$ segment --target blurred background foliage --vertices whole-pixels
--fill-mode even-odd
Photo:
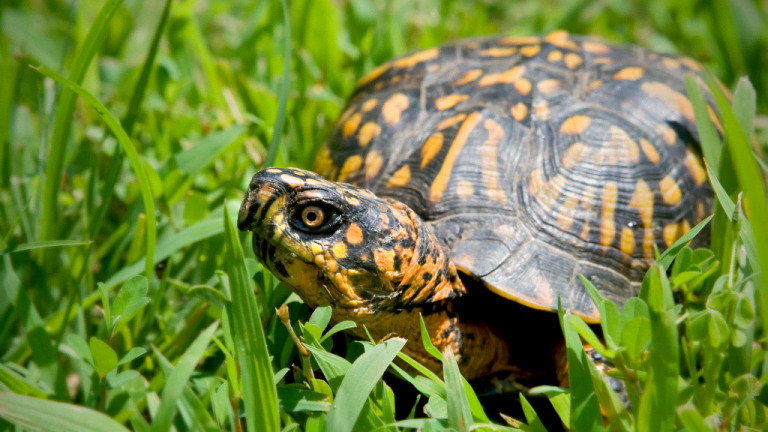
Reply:
[[[290,0],[291,56],[284,57],[286,28],[279,0],[172,0],[167,22],[162,21],[165,1],[125,0],[116,10],[81,83],[121,121],[143,161],[156,207],[158,240],[157,265],[148,286],[151,305],[109,343],[119,354],[151,342],[174,363],[200,332],[221,315],[200,298],[187,294],[196,285],[221,285],[215,271],[223,267],[222,212],[226,200],[234,213],[250,178],[263,163],[278,114],[280,91],[287,90],[287,114],[277,164],[310,168],[315,152],[357,81],[368,70],[395,56],[465,36],[545,34],[555,29],[601,36],[612,42],[637,44],[659,51],[686,55],[703,63],[730,88],[740,76],[749,75],[758,95],[758,115],[768,113],[768,2],[759,0],[530,0],[514,1],[418,0]],[[89,244],[2,255],[2,285],[22,287],[29,302],[22,314],[7,291],[0,290],[0,353],[2,361],[30,367],[23,373],[46,377],[46,365],[28,361],[38,353],[21,327],[44,326],[53,346],[67,353],[62,344],[68,334],[108,336],[98,307],[98,281],[111,288],[142,272],[147,245],[145,212],[136,175],[119,144],[94,109],[78,97],[73,116],[60,138],[53,134],[62,88],[30,67],[42,65],[69,77],[105,0],[1,0],[0,9],[0,249],[43,240],[93,241]],[[246,261],[268,295],[259,299],[276,370],[291,364],[295,351],[284,328],[276,324],[273,310],[291,294],[258,269],[249,246],[245,247]],[[52,208],[45,208],[44,174],[53,161],[62,167]],[[156,392],[163,388],[162,374],[151,373],[160,367],[148,360],[140,369]],[[69,383],[69,393],[90,395],[89,381],[84,378]],[[307,320],[307,308],[289,301],[293,318]],[[758,141],[765,143],[766,117],[757,115]],[[61,360],[68,377],[81,366]],[[158,53],[152,58],[150,48],[159,27]],[[49,390],[66,399],[55,387],[63,381],[51,377]],[[287,89],[281,75],[286,65],[291,67]],[[63,150],[52,161],[53,145]],[[97,395],[83,404],[95,406]]]

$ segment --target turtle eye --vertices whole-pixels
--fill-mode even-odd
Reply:
[[[332,231],[338,226],[339,220],[339,212],[332,206],[322,203],[311,203],[300,207],[295,211],[291,220],[291,224],[296,228],[302,231],[310,233],[324,233]]]

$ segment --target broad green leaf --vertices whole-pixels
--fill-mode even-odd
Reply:
[[[140,376],[140,372],[133,370],[126,370],[117,374],[112,378],[108,380],[111,387],[113,388],[118,387],[123,384],[127,382]]]
[[[219,155],[223,151],[246,131],[246,125],[237,125],[224,130],[213,133],[200,140],[190,148],[174,155],[173,160],[175,167],[190,176],[193,176],[199,172],[215,160]]]
[[[30,430],[28,426],[33,425],[36,431],[47,432],[129,432],[126,428],[103,413],[82,406],[69,404],[14,394],[0,393],[0,417],[22,428]]]
[[[649,344],[651,340],[651,326],[650,321],[648,318],[637,316],[626,323],[622,332],[622,336],[621,340],[622,346],[626,348],[626,351],[630,358],[638,358]]]
[[[715,429],[709,424],[702,417],[693,407],[685,407],[678,414],[680,420],[685,427],[687,432],[713,432]]]
[[[590,345],[606,358],[610,359],[616,356],[616,353],[612,350],[607,349],[588,325],[579,317],[575,315],[568,315],[567,320],[578,332],[581,337]]]
[[[551,386],[539,386],[530,390],[530,395],[544,394],[549,398],[550,402],[557,413],[562,423],[566,425],[570,425],[570,394],[569,390],[564,388]]]
[[[95,368],[95,366],[90,347],[89,346],[82,337],[76,334],[71,334],[66,337],[69,345],[78,356],[86,363],[91,366]]]
[[[147,352],[145,348],[139,347],[134,347],[127,353],[121,357],[118,363],[118,366],[128,363],[139,357],[143,355]]]
[[[344,321],[335,325],[318,340],[322,343],[326,339],[334,334],[347,329],[356,328],[357,324],[352,321]]]
[[[89,345],[94,367],[97,373],[101,375],[105,375],[116,367],[117,367],[118,359],[117,355],[113,349],[108,345],[106,343],[95,337],[91,337]]]
[[[227,309],[227,313],[231,320],[236,351],[235,356],[239,364],[242,383],[243,403],[246,415],[248,432],[268,432],[277,431],[280,426],[277,397],[266,339],[251,280],[247,271],[240,240],[235,230],[227,205],[225,205],[223,222],[225,235],[227,271],[231,285],[232,300]]]
[[[448,422],[449,426],[459,432],[466,432],[474,423],[470,406],[460,372],[453,352],[450,347],[446,347],[443,356],[444,377],[447,393]]]
[[[135,276],[126,282],[119,291],[112,305],[111,310],[113,318],[113,326],[111,330],[113,335],[119,331],[140,309],[150,302],[150,298],[146,296],[148,289],[147,279],[143,276]]]
[[[326,419],[327,430],[342,432],[351,432],[370,393],[376,383],[384,373],[394,358],[404,345],[406,341],[400,338],[392,338],[369,349],[352,364],[345,375],[337,391],[336,396],[328,412]]]
[[[300,385],[295,387],[291,386],[280,386],[276,388],[281,409],[287,412],[296,412],[307,411],[324,412],[328,411],[331,405],[331,398],[324,394],[311,391]]]
[[[318,327],[322,333],[327,326],[331,318],[331,306],[322,306],[315,309],[310,316],[309,323],[314,325]]]

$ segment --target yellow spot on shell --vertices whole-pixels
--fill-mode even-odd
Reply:
[[[643,233],[644,231],[643,242],[642,240],[643,256],[644,258],[649,259],[653,258],[654,253],[655,237],[654,233],[652,228],[644,228]]]
[[[378,104],[378,100],[376,98],[372,98],[365,101],[361,106],[361,111],[363,112],[367,112],[371,110]]]
[[[580,115],[576,115],[571,117],[567,119],[562,123],[559,131],[561,134],[572,135],[580,134],[588,127],[591,122],[591,118],[587,116]]]
[[[357,86],[362,86],[367,84],[373,81],[380,76],[385,72],[390,69],[391,65],[390,63],[386,63],[377,67],[372,70],[357,82]]]
[[[454,164],[461,150],[468,139],[469,135],[480,120],[481,116],[478,112],[474,112],[469,115],[460,128],[446,155],[440,170],[436,176],[430,188],[430,200],[435,202],[440,200],[446,187]]]
[[[715,112],[712,107],[708,104],[707,105],[707,111],[710,118],[710,119],[715,126],[717,130],[721,133],[723,132],[723,128]]]
[[[423,169],[437,154],[442,147],[444,138],[443,134],[439,132],[436,132],[429,137],[424,143],[421,150],[421,155],[422,159],[420,167]]]
[[[549,106],[547,101],[543,99],[539,99],[534,104],[534,112],[539,120],[544,121],[548,120],[549,116]]]
[[[569,53],[564,56],[564,61],[566,65],[569,69],[574,69],[579,66],[583,63],[583,59],[577,54],[573,53]]]
[[[358,206],[360,205],[360,201],[356,198],[352,196],[345,196],[346,201],[350,204],[354,206]]]
[[[578,198],[574,196],[568,196],[564,201],[563,206],[558,213],[557,223],[563,231],[569,231],[574,222],[574,211],[578,205]]]
[[[611,125],[609,129],[609,134],[611,142],[618,145],[620,148],[623,147],[624,155],[630,162],[635,163],[639,162],[640,158],[640,150],[636,142],[632,140],[628,133],[620,127],[613,125]]]
[[[594,65],[597,65],[608,64],[612,63],[612,59],[608,57],[600,57],[595,59],[590,62]]]
[[[668,175],[661,180],[659,184],[662,195],[664,202],[670,205],[675,205],[681,201],[682,195],[680,190],[675,180]]]
[[[512,106],[510,110],[512,115],[514,119],[521,122],[525,119],[528,113],[528,107],[522,102],[518,102],[516,105]]]
[[[651,96],[659,99],[665,103],[670,109],[677,110],[681,113],[686,120],[694,122],[694,118],[693,109],[691,103],[685,95],[674,90],[665,84],[658,82],[646,82],[641,85],[641,89],[647,94]]]
[[[387,183],[388,188],[399,186],[404,186],[410,181],[411,173],[409,165],[405,165],[394,173]]]
[[[569,32],[562,30],[556,30],[546,36],[544,40],[549,43],[558,47],[567,49],[575,51],[579,50],[579,46],[569,39]]]
[[[372,139],[378,135],[381,131],[381,127],[377,123],[371,122],[366,122],[360,129],[358,136],[358,141],[360,146],[364,147],[368,145]]]
[[[666,57],[662,57],[661,61],[664,66],[670,69],[676,69],[680,67],[680,63],[676,60],[672,58]]]
[[[540,38],[535,36],[512,36],[510,37],[506,37],[499,40],[499,43],[507,45],[512,45],[533,44],[540,42]]]
[[[679,234],[680,226],[677,222],[672,222],[665,225],[663,229],[663,238],[667,246],[668,247],[672,245],[680,236],[682,234]]]
[[[524,78],[521,79],[517,80],[516,80],[513,85],[514,85],[516,89],[521,95],[525,95],[529,94],[531,90],[531,86],[532,86],[530,81]]]
[[[409,104],[409,100],[407,96],[401,93],[398,93],[391,96],[382,106],[382,114],[385,120],[389,125],[393,125],[399,122],[402,112],[408,108]]]
[[[470,181],[466,180],[460,180],[457,184],[456,188],[456,192],[458,196],[462,198],[466,198],[471,197],[474,193],[474,189],[473,185]]]
[[[570,146],[566,151],[562,158],[561,162],[564,168],[570,170],[579,163],[583,154],[586,149],[586,145],[582,142],[577,142]]]
[[[627,67],[614,74],[613,78],[617,80],[629,80],[634,81],[642,78],[644,72],[641,67]]]
[[[360,244],[363,240],[363,234],[362,230],[358,224],[352,222],[348,228],[346,234],[346,238],[347,242],[351,245],[355,245]]]
[[[266,172],[276,174],[282,173],[283,171],[282,169],[274,168],[270,168],[266,170]]]
[[[358,155],[355,155],[348,158],[344,163],[337,179],[338,182],[344,182],[348,179],[350,175],[358,171],[362,165],[362,156]]]
[[[623,227],[620,238],[620,250],[631,257],[634,253],[635,245],[634,233],[632,229],[628,227]]]
[[[648,141],[644,138],[640,138],[640,144],[643,151],[646,156],[652,163],[657,164],[660,160],[660,156],[655,146]]]
[[[701,162],[700,158],[689,150],[686,150],[686,155],[684,159],[684,163],[690,174],[695,184],[698,186],[702,184],[707,181],[707,175],[706,171]]]
[[[367,155],[365,161],[365,175],[366,181],[369,181],[378,175],[383,165],[383,159],[381,155],[376,151],[370,151]]]
[[[590,53],[599,55],[606,54],[610,52],[610,48],[606,45],[602,43],[592,42],[587,41],[582,43],[584,50]]]
[[[504,57],[512,55],[518,50],[514,47],[508,48],[492,47],[478,52],[479,55],[483,56],[500,57]]]
[[[359,113],[351,116],[344,124],[342,130],[342,137],[347,138],[354,134],[357,129],[362,118],[362,117]]]
[[[584,241],[588,241],[589,237],[590,229],[590,224],[588,220],[583,222],[585,223],[584,224],[581,231],[580,238]]]
[[[604,246],[610,246],[614,241],[616,234],[615,222],[614,217],[616,205],[618,198],[618,190],[616,184],[613,182],[609,182],[603,188],[600,233],[600,244]]]
[[[550,62],[557,62],[563,59],[563,55],[562,51],[558,50],[553,50],[548,54],[547,59]]]
[[[462,113],[455,116],[443,120],[436,125],[436,130],[443,130],[452,126],[464,120],[467,116],[466,114]]]
[[[562,82],[558,80],[554,79],[547,79],[541,81],[537,83],[537,87],[538,91],[545,95],[549,95],[558,89],[562,87]]]
[[[699,63],[687,57],[682,57],[678,59],[680,63],[691,69],[695,70],[696,71],[701,71],[702,67]]]
[[[602,80],[596,80],[589,83],[586,88],[586,92],[589,93],[597,89],[598,88],[602,85]]]
[[[539,52],[541,48],[540,45],[529,45],[531,46],[527,46],[520,48],[520,53],[527,57],[531,57],[535,55]]]
[[[544,181],[544,174],[542,169],[536,169],[531,172],[529,180],[529,194],[532,196],[537,196],[540,192],[542,188]]]
[[[654,209],[654,195],[647,183],[643,180],[638,180],[635,187],[635,190],[628,206],[637,210],[645,228],[650,228],[652,224],[652,220]]]
[[[506,198],[505,194],[500,181],[498,150],[499,144],[504,134],[503,128],[497,123],[492,120],[488,119],[484,121],[484,126],[488,132],[488,137],[483,144],[480,150],[482,171],[486,186],[486,190],[490,198],[503,202]]]
[[[672,146],[676,143],[677,135],[675,131],[669,126],[665,124],[658,124],[656,127],[656,131],[662,138],[668,146]]]
[[[483,74],[483,71],[480,69],[474,69],[468,71],[460,78],[453,82],[457,86],[466,84],[475,80]]]
[[[503,83],[511,83],[522,77],[525,71],[525,67],[521,65],[520,66],[516,66],[504,72],[498,73],[487,74],[481,78],[477,85],[480,87]]]
[[[453,107],[460,102],[465,100],[469,98],[469,95],[452,94],[445,96],[441,97],[435,100],[434,104],[437,109],[442,111]]]
[[[407,68],[423,62],[429,60],[436,58],[439,54],[439,48],[433,48],[423,51],[414,54],[394,61],[393,65],[398,68]]]

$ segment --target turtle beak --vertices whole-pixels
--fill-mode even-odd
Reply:
[[[259,206],[254,203],[253,189],[249,189],[246,193],[242,203],[238,214],[237,225],[238,229],[242,231],[247,231],[250,226],[253,219],[253,215],[255,211]]]

